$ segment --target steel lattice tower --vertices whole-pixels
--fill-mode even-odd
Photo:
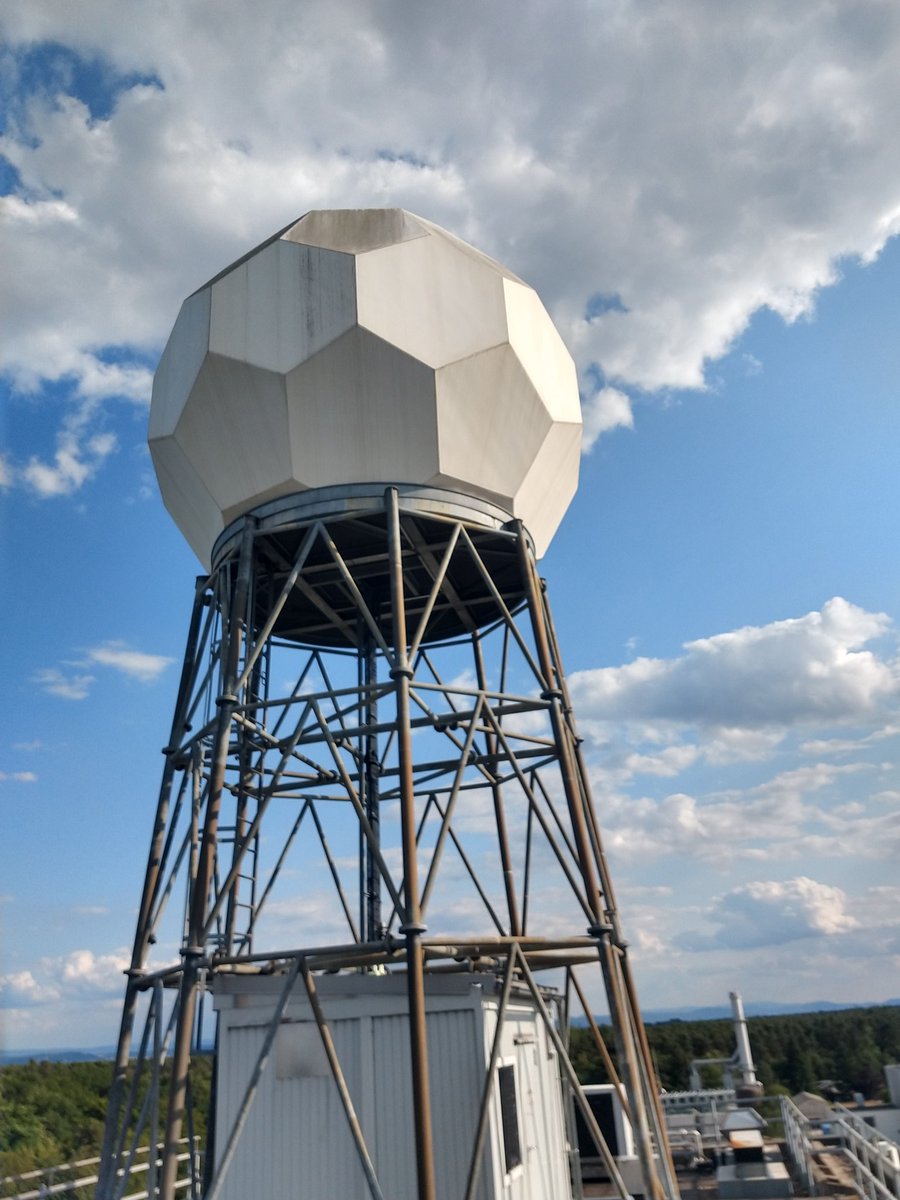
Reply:
[[[198,581],[152,836],[126,992],[98,1196],[117,1197],[140,1142],[163,1145],[147,1166],[149,1196],[227,1197],[263,1090],[291,1020],[314,1031],[322,1075],[352,1148],[350,1172],[366,1195],[473,1200],[484,1192],[505,1026],[517,1004],[531,1012],[564,1091],[567,1121],[579,1107],[622,1194],[628,1193],[570,1066],[568,1018],[583,1007],[634,1129],[646,1197],[677,1197],[652,1068],[545,589],[535,566],[575,490],[580,432],[577,388],[570,359],[534,293],[505,269],[426,221],[398,210],[309,213],[186,300],[156,374],[150,445],[166,503],[209,570]],[[407,1098],[398,1101],[411,1126],[408,1164],[381,1150],[357,1082],[358,1060],[343,1050],[340,997],[353,992],[374,1006],[401,994]],[[458,1116],[468,1136],[455,1172],[435,1172],[436,1130],[462,1102],[434,1084],[434,996],[474,986],[494,1021],[475,1100]],[[193,1152],[195,1063],[212,1035],[210,998],[237,1014],[266,997],[266,1016],[235,1092],[220,1040],[215,1049],[214,1102],[203,1164]],[[593,1024],[582,978],[598,971],[616,1032],[613,1062]],[[319,1195],[299,1178],[293,1196]]]

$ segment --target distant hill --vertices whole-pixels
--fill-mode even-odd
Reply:
[[[21,1064],[33,1061],[62,1062],[80,1062],[111,1061],[115,1056],[115,1046],[110,1046],[82,1049],[73,1048],[43,1049],[0,1050],[0,1064],[5,1065]]]
[[[797,1014],[848,1010],[852,1009],[900,1006],[900,998],[866,1004],[857,1002],[835,1002],[824,1000],[794,1003],[785,1003],[774,1001],[744,1001],[744,1008],[746,1017],[792,1015]],[[643,1018],[646,1025],[674,1021],[697,1021],[731,1019],[732,1015],[730,1004],[708,1006],[650,1009],[643,1010]],[[609,1015],[599,1014],[594,1017],[600,1024],[610,1024]],[[581,1019],[572,1022],[576,1024],[586,1023]]]
[[[751,1007],[748,1028],[757,1077],[768,1094],[819,1090],[819,1081],[830,1080],[843,1099],[857,1092],[876,1100],[885,1091],[883,1065],[900,1061],[900,1006],[896,1002],[847,1007],[832,1003],[807,1003],[801,1005],[759,1004]],[[648,1037],[660,1083],[668,1090],[688,1088],[692,1061],[727,1058],[734,1051],[735,1035],[729,1009],[727,1007],[657,1010],[645,1013]],[[606,1073],[591,1032],[583,1026],[572,1030],[570,1044],[573,1064],[584,1082],[606,1083]],[[711,1067],[700,1070],[704,1086],[721,1086],[721,1073]],[[600,1028],[608,1049],[613,1047],[613,1030],[605,1022]]]
[[[111,1060],[115,1057],[115,1046],[109,1045],[90,1048],[75,1048],[0,1050],[0,1065],[24,1063],[32,1061],[65,1062],[85,1062]],[[744,1007],[747,1017],[775,1016],[846,1010],[856,1008],[870,1008],[900,1006],[900,997],[870,1004],[833,1002],[824,1000],[788,1004],[775,1001],[744,1001]],[[729,1003],[715,1006],[667,1008],[643,1010],[644,1023],[653,1024],[674,1021],[698,1021],[730,1019],[732,1015]],[[595,1020],[600,1024],[610,1024],[609,1015],[595,1014]],[[585,1018],[573,1018],[573,1025],[582,1026],[586,1024]]]
[[[825,1000],[794,1003],[786,1003],[775,1001],[744,1001],[744,1009],[746,1017],[759,1016],[775,1016],[817,1012],[840,1011],[856,1008],[882,1007],[900,1004],[900,999],[868,1004],[832,1002]],[[730,1019],[733,1015],[729,1003],[713,1006],[646,1010],[643,1015],[646,1023],[655,1023],[674,1020],[700,1020]]]

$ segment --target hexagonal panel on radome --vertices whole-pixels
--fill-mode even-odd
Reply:
[[[536,557],[541,558],[546,551],[577,489],[580,460],[582,424],[554,422],[550,427],[539,450],[514,499],[513,513],[523,521],[534,542]]]
[[[282,375],[211,353],[204,363],[175,432],[175,437],[220,508],[226,510],[243,503],[245,509],[270,497],[283,485],[293,486],[285,380]]]
[[[205,289],[187,298],[182,305],[171,334],[158,364],[153,383],[148,435],[151,440],[171,434],[175,429],[188,396],[207,353],[209,340],[210,292]]]
[[[189,458],[172,435],[155,440],[149,446],[165,506],[201,562],[208,569],[210,565],[211,552],[214,541],[224,527],[224,520],[218,504],[212,498]]]
[[[356,255],[380,247],[408,241],[428,234],[427,223],[406,210],[395,208],[382,209],[315,210],[308,213],[281,234],[284,240]]]
[[[268,370],[286,373],[356,324],[356,294],[354,256],[343,253],[279,240],[270,243],[212,284],[209,350]]]
[[[491,266],[459,251],[449,240],[436,234],[360,254],[357,259],[357,308],[359,324],[410,355],[436,368],[502,343],[507,340],[507,318],[502,274]]]
[[[306,487],[359,482],[422,482],[438,469],[434,371],[363,329],[351,330],[287,375],[290,440],[294,477]]]
[[[552,423],[548,411],[511,347],[506,343],[441,368],[436,374],[439,475],[435,484],[460,487],[495,500],[512,512],[514,498]]]
[[[415,217],[422,227],[445,241],[457,249],[460,253],[487,268],[496,272],[502,276],[527,286],[519,277],[506,266],[456,235],[436,224],[422,217]]]
[[[503,282],[507,313],[509,341],[542,398],[553,420],[580,424],[582,419],[576,369],[570,354],[536,292],[528,286],[506,278]]]

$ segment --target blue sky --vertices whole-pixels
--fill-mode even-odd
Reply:
[[[268,4],[270,21],[255,20],[235,2],[149,6],[100,0],[80,13],[50,1],[0,15],[7,122],[1,138],[5,328],[0,455],[6,716],[0,747],[2,1042],[8,1047],[111,1042],[197,563],[161,506],[144,441],[150,376],[183,297],[247,249],[309,208],[401,204],[446,226],[503,261],[540,291],[580,367],[588,440],[578,494],[544,561],[642,999],[647,1007],[717,1003],[734,987],[748,999],[874,1001],[900,996],[899,559],[897,548],[900,341],[899,12],[889,3],[722,6],[712,1],[574,3],[555,15],[550,39],[541,4],[456,5],[428,12],[402,4]]]

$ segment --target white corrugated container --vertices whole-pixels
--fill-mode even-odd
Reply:
[[[299,982],[289,1000],[221,1194],[223,1200],[369,1200],[370,1193],[303,986]],[[392,1200],[416,1200],[416,1180],[405,977],[359,975],[318,978],[317,990],[384,1195]],[[504,1023],[477,1200],[558,1200],[572,1196],[558,1058],[531,997],[512,994]],[[438,1200],[458,1200],[464,1193],[485,1075],[496,1030],[499,996],[494,979],[450,976],[427,978],[427,1027],[436,1179]],[[277,976],[219,976],[214,1000],[219,1013],[216,1155],[221,1158],[272,1019],[285,980]],[[515,1115],[507,1108],[507,1134],[504,1138],[500,1077],[508,1094],[515,1090]],[[520,1163],[506,1170],[517,1132]]]

